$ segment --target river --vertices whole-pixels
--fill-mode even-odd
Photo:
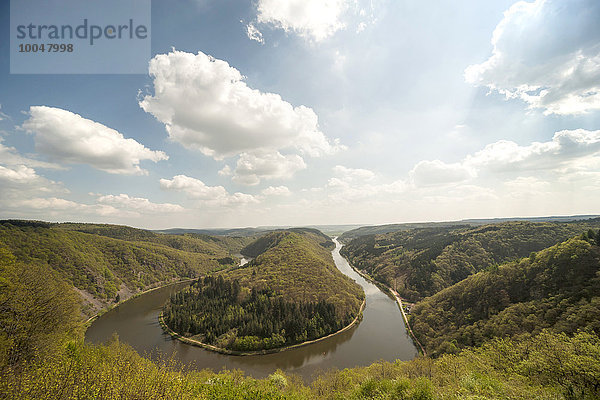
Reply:
[[[92,323],[86,333],[86,341],[93,343],[104,343],[116,332],[121,341],[129,344],[141,354],[154,358],[161,355],[172,356],[189,367],[198,369],[209,368],[219,372],[222,368],[243,370],[246,374],[259,378],[264,377],[278,369],[301,376],[308,382],[317,373],[333,368],[340,369],[357,366],[366,366],[378,360],[393,361],[397,359],[409,360],[417,356],[417,351],[407,332],[397,304],[375,286],[356,273],[339,253],[341,244],[335,240],[336,248],[332,253],[336,266],[340,271],[354,279],[364,289],[366,296],[366,306],[364,310],[364,317],[360,324],[340,334],[317,343],[279,353],[256,356],[231,356],[219,354],[179,342],[163,332],[158,322],[158,316],[163,305],[172,293],[184,287],[190,283],[177,284],[152,291],[128,301],[106,313]]]

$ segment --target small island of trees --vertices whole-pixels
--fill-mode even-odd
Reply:
[[[234,351],[252,351],[272,349],[287,346],[322,337],[335,332],[350,324],[356,315],[347,312],[340,320],[334,304],[326,301],[313,302],[287,301],[282,294],[267,289],[249,288],[242,287],[238,280],[226,280],[222,276],[201,278],[188,288],[171,296],[163,311],[164,322],[169,328],[185,337],[192,338],[206,344]]]

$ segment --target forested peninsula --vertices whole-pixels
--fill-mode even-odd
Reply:
[[[300,229],[268,233],[242,249],[242,254],[255,257],[251,262],[239,267],[224,271],[214,276],[201,278],[190,287],[172,296],[164,309],[163,316],[164,322],[170,329],[186,338],[223,349],[241,352],[266,350],[285,347],[327,336],[342,329],[352,323],[359,314],[364,297],[362,290],[357,284],[337,270],[331,256],[332,241],[316,230]]]

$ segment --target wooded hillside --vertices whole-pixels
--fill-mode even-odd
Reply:
[[[416,304],[412,309],[410,320],[415,334],[431,354],[454,352],[463,347],[477,346],[495,337],[513,337],[523,334],[536,334],[544,329],[572,334],[581,329],[599,336],[600,333],[600,232],[591,231],[581,237],[571,239],[517,261],[490,267]]]
[[[55,224],[26,221],[0,221],[0,246],[5,248],[16,257],[17,261],[26,264],[39,264],[47,266],[77,291],[81,298],[83,313],[90,316],[104,307],[153,286],[186,277],[195,278],[204,273],[235,265],[237,261],[231,257],[231,252],[237,252],[252,238],[217,238],[193,235],[180,236],[155,234],[150,231],[115,225],[77,224]]]
[[[353,240],[342,249],[342,253],[356,267],[365,271],[375,279],[391,287],[396,287],[401,296],[412,301],[420,300],[493,265],[527,256],[532,252],[541,250],[591,229],[600,228],[600,219],[567,223],[552,223],[510,222],[474,227],[452,227],[422,228],[377,235],[363,236]]]

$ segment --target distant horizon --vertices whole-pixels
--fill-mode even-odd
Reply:
[[[127,224],[86,221],[64,220],[62,221],[13,217],[9,218],[0,218],[0,221],[10,221],[8,220],[54,223],[58,224],[71,223],[87,224],[108,225],[125,226],[137,229],[152,231],[185,230],[232,230],[255,229],[272,229],[324,227],[369,227],[393,225],[426,224],[438,224],[458,222],[481,221],[526,220],[548,220],[559,219],[567,221],[572,220],[581,220],[599,218],[600,214],[575,214],[571,215],[524,216],[468,218],[441,220],[393,222],[377,223],[345,223],[301,224],[293,225],[289,224],[275,225],[234,226],[228,227],[219,226],[211,227],[201,226],[190,227],[178,226],[174,226],[159,228],[149,228]]]

